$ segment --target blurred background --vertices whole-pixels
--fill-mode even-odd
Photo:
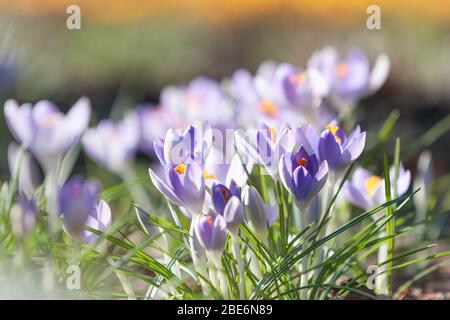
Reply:
[[[267,59],[303,66],[313,51],[328,45],[336,46],[342,53],[357,45],[373,60],[379,53],[386,52],[391,60],[391,71],[387,82],[379,93],[363,101],[359,112],[363,125],[372,126],[385,120],[392,110],[399,109],[401,114],[396,130],[399,135],[412,139],[425,131],[450,112],[450,1],[431,0],[369,1],[349,1],[327,0],[314,1],[236,0],[175,0],[155,1],[133,0],[0,0],[0,99],[14,98],[20,102],[34,102],[44,98],[54,101],[64,110],[71,106],[80,96],[85,95],[91,99],[95,113],[92,122],[109,116],[119,118],[122,110],[144,102],[158,102],[160,90],[168,84],[183,84],[199,74],[218,79],[228,76],[237,68],[244,67],[254,72],[259,64]],[[448,134],[432,145],[434,150],[440,150],[434,166],[439,174],[448,173],[450,156],[448,147],[450,139]],[[370,30],[366,28],[367,8],[371,4],[377,4],[381,9],[382,30]],[[66,29],[67,6],[75,4],[81,7],[81,30]],[[0,121],[0,150],[5,150],[10,137],[4,121]],[[2,177],[6,174],[6,152],[2,152],[0,165]]]

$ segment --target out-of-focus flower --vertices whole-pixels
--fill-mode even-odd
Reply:
[[[208,121],[212,127],[220,129],[235,128],[234,111],[231,105],[224,95],[219,83],[205,77],[199,77],[194,79],[186,87],[179,87],[171,86],[162,90],[160,101],[161,105],[168,110],[170,114],[180,119],[185,119],[188,123],[194,121]]]
[[[201,122],[200,127],[192,125],[188,127],[181,133],[178,131],[173,129],[169,129],[166,134],[165,139],[156,139],[154,142],[154,151],[162,165],[170,164],[193,163],[203,164],[205,160],[212,142],[212,135],[210,125],[206,122]]]
[[[339,170],[344,168],[350,164],[358,158],[364,149],[366,136],[365,132],[361,132],[360,128],[358,125],[351,134],[347,138],[342,129],[333,123],[332,123],[323,131],[320,137],[318,149],[321,162],[327,160],[330,169],[335,170]]]
[[[139,121],[136,113],[132,112],[126,114],[123,120],[117,123],[107,120],[103,120],[94,128],[88,129],[83,136],[82,141],[84,149],[89,156],[99,164],[104,166],[113,172],[120,173],[128,168],[132,162],[139,143]]]
[[[341,59],[335,49],[330,47],[326,47],[312,55],[308,62],[308,68],[318,69],[325,79],[330,93],[335,95],[345,101],[353,101],[378,90],[384,83],[387,78],[390,66],[388,57],[383,54],[378,57],[372,70],[370,70],[370,65],[367,57],[363,52],[356,48],[350,50],[345,58]]]
[[[149,156],[155,156],[154,147],[154,140],[164,136],[169,128],[177,128],[181,122],[173,114],[169,113],[168,110],[160,106],[139,106],[137,109],[137,114],[139,118],[140,130],[140,137],[139,148]]]
[[[226,224],[225,220],[222,216],[215,213],[211,211],[203,214],[192,222],[196,223],[194,227],[195,228],[195,232],[201,245],[208,251],[210,251],[221,254],[225,246],[227,235]]]
[[[318,107],[320,104],[323,96],[327,95],[327,88],[324,82],[323,76],[315,69],[299,70],[295,68],[284,77],[283,84],[288,101],[295,107],[305,110],[311,107]]]
[[[289,192],[294,198],[298,207],[301,209],[305,209],[322,188],[327,180],[328,174],[328,165],[326,159],[319,167],[319,162],[315,154],[308,154],[302,145],[299,150],[295,153],[288,152],[282,156],[279,163],[280,177],[283,184]]]
[[[346,181],[344,185],[344,193],[346,198],[354,205],[365,210],[368,210],[386,202],[385,185],[384,179],[381,177],[373,174],[368,170],[361,168],[357,168],[353,174],[351,181]],[[409,170],[405,170],[402,164],[400,163],[398,175],[397,185],[395,185],[394,178],[394,168],[390,168],[391,190],[397,189],[397,196],[403,196],[407,191],[411,182],[411,174]]]
[[[33,198],[28,198],[20,194],[17,198],[16,202],[11,209],[11,221],[13,232],[17,237],[22,238],[26,236],[35,226],[37,218],[37,212],[38,214],[36,203]]]
[[[433,171],[432,156],[431,152],[427,150],[420,153],[417,165],[417,172],[416,176],[414,180],[414,190],[420,189],[413,198],[415,205],[417,209],[416,222],[426,218],[426,214],[428,210],[428,205],[430,197],[431,192]]]
[[[89,100],[85,97],[77,101],[66,115],[62,114],[53,103],[45,100],[40,101],[33,106],[28,103],[19,107],[16,101],[10,99],[5,102],[4,112],[9,128],[17,140],[24,144],[35,156],[46,171],[51,170],[66,152],[79,138],[87,127],[90,116],[91,109]]]
[[[37,164],[32,157],[30,153],[25,150],[21,150],[19,146],[13,142],[8,145],[8,161],[10,174],[13,180],[17,172],[19,172],[18,181],[18,187],[19,191],[28,197],[31,198],[37,188],[42,182],[43,180],[41,172]],[[18,168],[19,162],[20,160],[20,168]]]
[[[96,217],[96,213],[97,199],[100,188],[98,184],[92,181],[87,181],[80,177],[73,177],[64,184],[60,189],[58,195],[59,212],[64,222],[65,230],[71,235],[78,238],[82,238],[83,236],[84,227],[89,216]]]
[[[271,207],[263,201],[258,191],[252,186],[246,186],[243,190],[242,195],[245,211],[246,216],[249,222],[250,227],[257,233],[262,240],[266,239],[268,231],[268,226],[272,225],[276,218],[278,214],[278,206]]]
[[[164,178],[159,177],[152,169],[149,169],[150,178],[157,189],[172,202],[184,208],[183,212],[186,216],[190,217],[201,214],[205,196],[204,170],[202,165],[198,164],[188,164],[182,163],[177,165],[173,164],[166,164],[164,168],[165,174]]]

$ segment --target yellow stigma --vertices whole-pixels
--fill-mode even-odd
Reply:
[[[177,172],[183,176],[185,175],[185,173],[186,165],[183,163],[178,165],[173,169]]]
[[[368,193],[369,197],[372,197],[375,193],[378,187],[382,180],[382,178],[378,176],[374,175],[365,180],[364,183],[365,189],[366,187],[366,192]]]
[[[276,141],[276,129],[272,127],[270,127],[269,130],[269,132],[272,143],[275,143]]]
[[[339,129],[339,127],[329,124],[326,128],[326,129],[332,133],[336,140],[339,144],[342,144],[342,140],[340,138],[337,134],[337,132]]]
[[[271,102],[267,100],[264,100],[260,103],[259,108],[259,109],[264,113],[271,117],[276,117],[278,114],[278,109],[276,105]]]
[[[349,68],[348,63],[344,62],[340,63],[339,63],[336,68],[336,75],[340,78],[342,78],[348,74],[348,70]]]
[[[305,83],[306,79],[306,76],[304,72],[300,72],[302,73],[299,73],[292,75],[289,77],[289,81],[294,84],[300,85]]]
[[[216,176],[214,175],[210,175],[207,170],[208,169],[204,169],[204,178],[205,180],[212,179],[216,179]]]
[[[298,165],[303,167],[307,164],[308,160],[303,157],[301,158],[298,160],[297,159],[297,163]]]

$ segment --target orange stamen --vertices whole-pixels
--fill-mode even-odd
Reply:
[[[178,165],[173,169],[177,172],[183,176],[185,175],[185,173],[186,165],[183,163]]]
[[[278,114],[278,109],[276,105],[271,102],[267,100],[264,100],[260,103],[259,108],[259,109],[264,113],[271,117],[276,117]]]

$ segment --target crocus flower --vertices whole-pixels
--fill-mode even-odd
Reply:
[[[227,236],[226,225],[225,219],[221,216],[211,211],[206,212],[194,220],[196,224],[194,226],[196,234],[201,245],[208,251],[221,254],[225,246]]]
[[[206,77],[199,77],[192,80],[187,86],[181,87],[170,86],[162,90],[160,101],[161,105],[169,110],[170,114],[174,115],[176,118],[185,119],[189,122],[196,121],[207,121],[215,128],[225,129],[235,127],[234,120],[234,110],[224,95],[219,83]]]
[[[207,122],[201,122],[196,125],[192,125],[188,127],[183,131],[171,129],[168,130],[164,139],[156,139],[154,142],[154,149],[155,153],[162,165],[170,164],[191,163],[203,163],[207,155],[212,142],[212,134],[210,126]]]
[[[328,174],[328,165],[326,159],[319,167],[319,162],[315,154],[308,154],[303,146],[295,153],[288,152],[281,156],[279,167],[281,181],[288,191],[294,198],[298,207],[301,209],[305,209],[322,188],[327,180]]]
[[[155,156],[154,145],[153,146],[154,140],[164,136],[169,128],[177,128],[180,124],[181,120],[177,120],[175,115],[171,114],[167,109],[159,105],[158,106],[148,105],[143,105],[137,107],[137,114],[139,118],[140,132],[140,137],[139,148],[149,156]]]
[[[325,80],[330,92],[345,101],[353,101],[374,92],[380,88],[386,80],[390,67],[389,60],[386,55],[382,54],[377,59],[372,70],[370,70],[370,65],[367,57],[363,52],[358,49],[354,48],[350,50],[345,58],[340,58],[337,52],[334,48],[328,47],[320,51],[314,53],[308,62],[308,68],[313,68],[319,70]]]
[[[95,217],[96,215],[97,197],[100,190],[99,185],[92,181],[87,181],[80,177],[73,177],[64,184],[59,191],[58,196],[59,211],[64,223],[66,231],[72,236],[81,238],[83,233],[84,227],[89,216]]]
[[[249,158],[249,162],[254,162],[264,166],[269,175],[278,180],[278,165],[281,155],[288,151],[292,150],[295,144],[295,139],[294,132],[289,127],[285,126],[281,130],[262,124],[253,136],[247,137],[243,136],[240,131],[236,131],[235,136],[235,142],[237,150],[239,151],[243,158]]]
[[[85,97],[77,101],[66,115],[62,114],[52,102],[44,100],[40,101],[33,106],[29,103],[19,106],[15,100],[6,100],[4,110],[6,119],[9,127],[12,133],[17,140],[25,145],[35,156],[46,171],[54,167],[67,151],[79,138],[87,127],[90,116],[91,109],[89,100]]]
[[[38,212],[35,200],[32,198],[28,198],[23,195],[18,195],[16,203],[11,209],[11,222],[14,234],[18,237],[21,238],[27,235],[34,227],[36,223],[37,217],[37,212]]]
[[[37,164],[33,158],[30,153],[25,150],[20,150],[20,147],[16,144],[12,142],[8,147],[8,161],[10,174],[13,180],[15,176],[19,172],[18,181],[18,187],[19,191],[28,197],[31,198],[38,187],[42,183],[43,179],[41,172]],[[20,169],[18,167],[20,162]]]
[[[122,121],[115,123],[109,120],[103,120],[98,124],[96,128],[88,129],[82,139],[84,149],[89,156],[98,163],[104,166],[115,173],[120,173],[129,167],[132,162],[139,143],[139,121],[137,116],[133,111],[126,115]]]
[[[212,201],[213,207],[216,212],[224,217],[227,226],[227,230],[231,232],[229,233],[236,234],[238,231],[239,227],[242,222],[244,218],[244,208],[240,198],[240,191],[236,183],[232,181],[229,188],[221,184],[217,184],[213,185],[211,192]]]
[[[155,187],[169,200],[178,205],[183,207],[183,213],[188,217],[201,214],[205,196],[204,170],[202,165],[193,163],[194,164],[188,164],[182,163],[177,165],[173,164],[166,164],[164,168],[165,174],[164,178],[160,177],[151,169],[149,169],[150,178]]]
[[[358,125],[353,132],[347,137],[341,128],[332,123],[321,133],[318,150],[321,161],[327,161],[331,170],[339,170],[344,168],[350,164],[358,158],[364,149],[366,136],[365,132],[362,132]]]
[[[112,217],[110,208],[108,204],[104,200],[100,200],[95,206],[95,210],[93,215],[88,215],[85,225],[86,226],[98,231],[104,232],[108,229],[111,224]],[[90,244],[95,242],[99,237],[99,236],[87,230],[84,230],[82,236],[84,241]]]
[[[268,226],[272,225],[276,218],[278,214],[278,206],[272,207],[265,203],[264,202],[256,188],[252,186],[246,186],[243,190],[242,197],[246,216],[249,222],[250,227],[257,233],[262,240],[266,239],[268,231]]]
[[[383,178],[374,174],[367,170],[359,167],[354,172],[351,181],[346,181],[344,185],[344,193],[347,199],[354,205],[365,210],[371,209],[386,202],[385,183]],[[392,193],[394,190],[394,186],[397,190],[397,196],[403,196],[407,191],[411,182],[411,174],[409,170],[405,170],[403,166],[400,163],[398,175],[397,185],[394,184],[394,170],[393,166],[390,170],[391,187]]]

